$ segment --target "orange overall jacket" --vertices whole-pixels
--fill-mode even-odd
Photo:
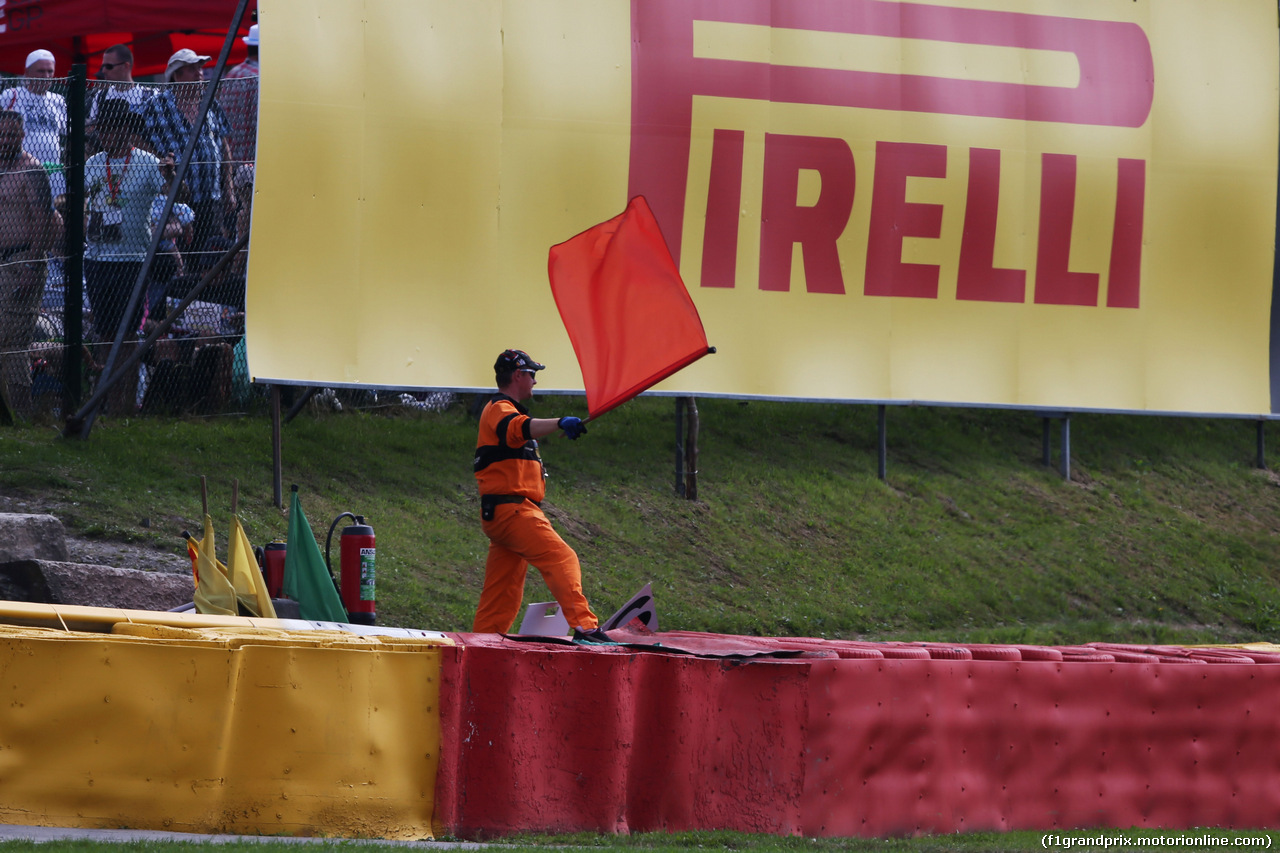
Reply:
[[[490,542],[485,572],[485,580],[472,629],[476,633],[509,633],[518,616],[528,564],[535,565],[571,627],[588,630],[598,627],[598,619],[591,610],[582,589],[580,565],[576,554],[552,527],[539,506],[545,495],[545,474],[537,443],[530,435],[530,417],[525,407],[506,395],[498,394],[487,404],[481,415],[474,465],[481,498],[482,527]]]

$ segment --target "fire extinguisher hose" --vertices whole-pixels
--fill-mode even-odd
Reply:
[[[351,518],[353,522],[360,523],[358,517],[354,514],[348,511],[342,513],[335,518],[330,526],[326,540],[325,558],[326,566],[330,576],[334,583],[336,588],[338,588],[338,580],[334,577],[331,566],[330,555],[330,550],[333,532],[338,522],[347,517]]]

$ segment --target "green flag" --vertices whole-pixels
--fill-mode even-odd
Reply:
[[[296,487],[292,493],[283,581],[283,593],[300,604],[300,615],[304,620],[347,623],[348,617],[300,504]]]

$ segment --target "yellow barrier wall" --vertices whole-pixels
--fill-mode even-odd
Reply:
[[[44,628],[0,627],[0,671],[4,674],[0,707],[0,822],[92,828],[131,828],[193,832],[401,838],[431,838],[440,735],[438,709],[441,660],[440,642],[233,627],[199,629],[125,623],[113,634],[78,633]]]
[[[495,353],[515,345],[548,365],[540,390],[581,390],[581,376],[546,281],[548,247],[621,212],[631,193],[645,193],[671,244],[718,357],[704,359],[657,387],[667,392],[848,400],[895,400],[1210,413],[1270,413],[1270,315],[1280,94],[1275,3],[1267,0],[956,0],[946,3],[683,2],[671,0],[262,0],[261,118],[247,312],[249,368],[258,381],[408,387],[488,388]]]

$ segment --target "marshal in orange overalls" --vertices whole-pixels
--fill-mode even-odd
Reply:
[[[487,404],[481,415],[474,467],[481,498],[483,530],[490,540],[483,588],[472,628],[473,632],[508,633],[515,623],[522,601],[527,568],[530,563],[536,567],[571,627],[586,631],[598,628],[598,619],[591,610],[582,589],[580,564],[575,551],[555,531],[539,506],[545,495],[544,469],[536,441],[529,436],[529,411],[514,399],[500,392]]]

